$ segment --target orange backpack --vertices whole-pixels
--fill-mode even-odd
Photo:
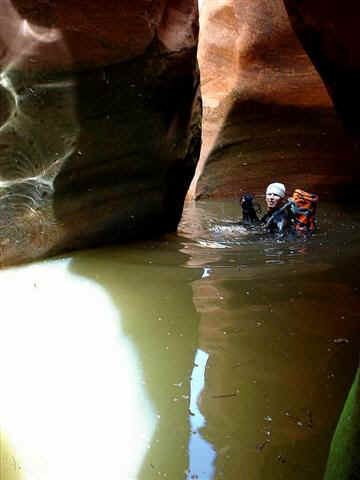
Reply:
[[[292,196],[288,199],[291,201],[291,207],[293,212],[295,216],[296,224],[296,231],[300,233],[313,233],[316,229],[316,225],[315,216],[318,202],[319,198],[318,195],[306,192],[300,189],[295,189]]]

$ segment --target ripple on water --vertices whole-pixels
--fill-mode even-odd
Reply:
[[[1,277],[5,304],[11,307],[11,316],[2,315],[2,329],[5,392],[1,401],[0,418],[18,441],[26,460],[38,477],[40,466],[33,460],[45,458],[51,473],[75,472],[73,478],[84,468],[89,477],[120,478],[124,463],[132,472],[135,464],[140,474],[126,477],[147,480],[160,477],[192,479],[213,480],[217,478],[267,480],[285,478],[289,480],[320,480],[326,462],[329,442],[358,361],[359,285],[357,270],[359,251],[359,217],[331,206],[320,208],[319,215],[321,230],[308,241],[280,242],[233,229],[223,232],[216,227],[224,220],[237,222],[238,208],[235,202],[204,202],[185,210],[180,233],[145,242],[66,255],[56,266],[56,260],[4,271]],[[72,450],[54,449],[60,440]],[[55,405],[57,415],[49,423]],[[89,453],[96,459],[88,463]]]

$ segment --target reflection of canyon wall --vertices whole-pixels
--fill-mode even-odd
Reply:
[[[306,0],[299,2],[292,0],[284,0],[292,25],[307,52],[314,63],[327,87],[339,116],[348,132],[354,141],[358,152],[360,140],[360,133],[359,108],[360,54],[358,36],[358,21],[360,13],[360,3],[347,0],[340,2],[334,0],[313,2]],[[360,429],[359,425],[360,409],[359,367],[335,432],[330,450],[329,459],[324,479],[329,480],[337,480],[341,478],[356,478],[360,471],[359,451],[360,445]]]
[[[194,304],[200,316],[199,329],[199,348],[209,354],[206,372],[206,385],[201,397],[200,408],[207,421],[201,433],[215,448],[217,453],[216,468],[226,479],[233,472],[241,472],[242,477],[257,480],[265,478],[291,478],[295,470],[311,478],[321,478],[326,463],[328,442],[353,372],[343,372],[342,362],[350,364],[356,353],[356,345],[352,349],[345,343],[330,343],[328,339],[345,338],[357,342],[356,310],[359,300],[350,287],[341,283],[324,284],[320,276],[302,280],[299,275],[279,277],[279,269],[269,267],[264,277],[264,268],[257,272],[256,267],[239,266],[239,270],[233,278],[229,269],[214,265],[207,278],[192,282]],[[354,319],[347,324],[337,322],[341,315]],[[324,301],[324,289],[334,301]]]
[[[337,118],[330,99],[319,75],[315,70],[292,29],[282,1],[257,0],[252,2],[237,2],[233,0],[209,0],[203,3],[200,13],[199,59],[204,110],[203,123],[203,147],[196,177],[191,187],[190,196],[203,197],[233,196],[247,190],[262,193],[266,184],[274,179],[284,181],[291,190],[295,185],[319,192],[323,197],[348,191],[347,186],[353,182],[353,171],[359,168]]]
[[[76,256],[71,263],[71,272],[85,278],[95,281],[106,291],[119,311],[119,330],[133,346],[143,378],[143,388],[156,414],[157,426],[152,438],[147,441],[149,445],[146,456],[143,460],[141,470],[135,478],[141,480],[156,478],[181,479],[188,465],[188,455],[189,423],[188,418],[190,378],[197,346],[198,316],[192,301],[192,291],[188,282],[196,275],[178,266],[187,259],[180,253],[175,260],[173,251],[167,259],[166,252],[156,249],[149,251],[148,247],[144,246],[149,254],[145,255],[144,251],[126,247],[109,252],[89,252]],[[123,453],[120,448],[118,458],[119,463]],[[128,386],[124,383],[123,390],[128,390]],[[129,378],[130,383],[137,380]],[[122,267],[113,268],[115,264]],[[139,438],[140,446],[143,439]]]
[[[0,100],[2,106],[0,140],[0,264],[14,263],[47,255],[70,249],[141,237],[175,229],[181,214],[184,197],[194,171],[200,143],[200,101],[196,95],[198,79],[196,60],[198,14],[196,0],[181,0],[86,2],[61,1],[53,3],[39,1],[5,0],[0,4],[0,51],[1,55]]]

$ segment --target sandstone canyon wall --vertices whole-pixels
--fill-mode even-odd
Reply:
[[[212,198],[242,195],[246,190],[261,195],[269,182],[277,180],[286,183],[289,191],[299,186],[318,193],[324,198],[342,199],[357,190],[359,181],[353,177],[359,170],[350,139],[345,134],[323,82],[293,30],[286,10],[282,0],[266,1],[238,2],[234,0],[206,0],[200,10],[199,59],[203,105],[203,144],[197,172],[189,192],[189,198]]]
[[[198,77],[196,57],[198,28],[198,13],[196,0],[77,1],[3,0],[0,5],[0,123],[0,265],[16,263],[57,253],[65,250],[139,238],[175,229],[181,214],[184,197],[193,175],[200,147]]]
[[[198,86],[197,56],[199,15],[196,0],[77,1],[3,0],[0,6],[0,265],[30,260],[67,250],[138,238],[176,229],[186,191],[194,174],[200,148],[201,103]],[[274,180],[286,182],[289,191],[298,186],[315,191],[324,198],[346,199],[358,190],[359,166],[351,144],[340,121],[357,138],[358,127],[356,94],[358,63],[355,38],[346,30],[346,16],[332,6],[329,21],[319,20],[322,10],[304,2],[255,0],[249,3],[232,0],[208,0],[201,3],[198,59],[201,72],[201,91],[203,103],[202,146],[199,164],[189,192],[189,198],[209,198],[237,196],[247,190],[261,196],[267,183]],[[309,59],[308,53],[325,81],[325,85]],[[356,36],[355,24],[348,29]]]

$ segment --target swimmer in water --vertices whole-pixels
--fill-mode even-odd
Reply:
[[[260,219],[258,217],[254,208],[252,195],[247,194],[242,197],[240,202],[243,212],[243,221],[240,223],[245,226],[251,226],[262,225],[267,233],[275,234],[278,238],[282,238],[290,234],[295,232],[295,217],[291,209],[289,202],[286,201],[286,189],[283,183],[274,182],[267,186],[265,198],[267,207],[267,213]]]

